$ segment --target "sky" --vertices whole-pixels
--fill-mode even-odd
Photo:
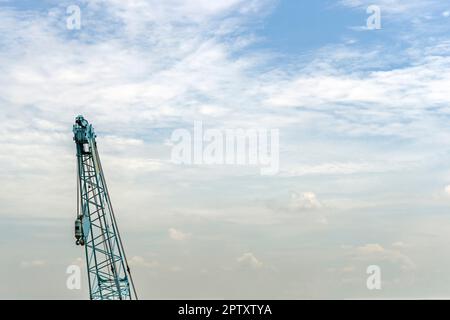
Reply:
[[[140,0],[0,1],[0,227],[1,273],[5,275],[0,286],[0,299],[88,299],[87,281],[84,277],[80,291],[67,289],[67,267],[79,264],[85,278],[84,251],[74,243],[73,225],[76,214],[76,163],[72,129],[75,117],[80,113],[93,124],[108,186],[140,299],[315,299],[450,298],[450,169],[450,1],[435,0],[326,0],[308,1],[282,0]],[[180,129],[191,131],[199,120],[205,129],[274,129],[279,131],[279,171],[272,175],[262,175],[258,167],[247,165],[175,164],[171,159],[173,131]],[[381,269],[381,289],[369,291],[367,268],[374,265]],[[375,4],[380,10],[381,29],[367,28],[368,7]],[[81,10],[80,29],[68,27],[74,4]]]

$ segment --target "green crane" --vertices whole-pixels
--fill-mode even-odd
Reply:
[[[126,257],[110,198],[96,143],[94,129],[81,115],[76,117],[73,127],[74,139],[76,146],[78,176],[77,181],[77,218],[75,222],[75,232],[76,244],[84,246],[86,259],[89,283],[90,299],[95,300],[125,300],[138,299]]]

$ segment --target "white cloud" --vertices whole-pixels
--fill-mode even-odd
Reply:
[[[245,253],[237,259],[237,261],[240,265],[254,269],[259,269],[263,267],[263,263],[259,260],[257,259],[253,253],[249,252],[247,253]]]
[[[385,251],[385,250],[381,245],[377,244],[366,244],[366,245],[358,247],[356,249],[357,252],[364,255],[368,255],[380,253],[384,253]]]
[[[37,259],[38,260],[27,261],[23,261],[20,263],[20,267],[23,268],[34,268],[43,267],[47,265],[47,263],[45,260]]]
[[[411,271],[417,268],[416,267],[415,263],[406,255],[400,252],[398,246],[394,249],[389,249],[385,248],[379,244],[374,243],[372,244],[367,244],[353,249],[353,252],[355,259],[360,260],[367,262],[372,262],[373,264],[380,263],[387,261],[397,265],[404,271]]]
[[[407,247],[407,246],[404,242],[400,241],[398,241],[393,243],[392,242],[392,247],[399,249],[402,249]]]
[[[183,271],[183,268],[179,266],[173,266],[169,267],[169,270],[172,272],[177,273]]]
[[[80,267],[84,267],[85,265],[85,261],[82,259],[84,258],[78,257],[76,259],[72,260],[71,264],[74,265],[76,265]]]
[[[322,207],[322,205],[317,198],[314,192],[305,192],[301,193],[291,192],[291,197],[289,207],[293,210],[297,210],[301,211],[303,210],[318,209]]]
[[[147,268],[154,268],[159,266],[159,263],[156,261],[147,261],[144,257],[140,256],[133,256],[129,261],[130,266],[144,267]]]
[[[450,59],[443,48],[439,52],[430,53],[428,57],[414,57],[412,65],[406,65],[384,71],[369,71],[353,69],[344,65],[348,58],[339,58],[321,61],[325,64],[335,65],[324,70],[318,68],[313,72],[305,69],[295,73],[287,73],[263,87],[264,96],[264,103],[281,114],[291,112],[285,109],[293,109],[310,118],[322,127],[340,134],[360,136],[365,135],[406,137],[420,140],[425,138],[420,132],[424,126],[434,128],[430,123],[436,121],[435,116],[437,112],[448,113],[447,107],[450,102],[450,94],[447,89],[450,85]],[[442,130],[438,129],[433,133],[441,136]],[[357,64],[362,68],[364,64]]]
[[[183,241],[187,240],[191,238],[191,234],[183,232],[174,228],[171,228],[168,230],[169,236],[172,240],[181,241]]]
[[[347,110],[353,106],[357,108],[364,106],[375,108],[379,111],[384,110],[393,113],[408,110],[415,110],[434,105],[450,102],[450,94],[446,89],[450,84],[450,77],[448,73],[441,73],[437,70],[450,70],[450,57],[436,57],[422,61],[418,65],[392,70],[350,74],[312,74],[302,76],[288,80],[279,87],[270,89],[271,94],[267,103],[276,107],[288,107],[329,108],[332,104],[336,110],[343,108]]]
[[[343,267],[340,271],[343,273],[351,273],[355,271],[356,269],[356,267],[354,266],[347,266]]]
[[[13,10],[13,5],[0,11],[0,24],[2,51],[0,59],[0,114],[6,123],[0,128],[0,174],[3,186],[12,189],[20,187],[29,201],[43,203],[31,210],[13,196],[3,193],[1,215],[14,207],[17,214],[49,215],[48,204],[32,200],[46,198],[31,191],[35,182],[51,175],[54,180],[39,187],[43,194],[56,194],[52,189],[74,178],[74,147],[71,136],[71,125],[76,115],[83,113],[96,129],[101,154],[108,180],[115,171],[115,176],[120,175],[122,185],[119,190],[125,192],[124,179],[140,180],[149,194],[153,187],[144,176],[167,169],[168,165],[163,159],[170,157],[170,150],[157,144],[170,136],[169,129],[192,120],[201,114],[204,121],[215,119],[213,123],[220,123],[227,119],[231,108],[249,105],[249,94],[241,94],[254,83],[247,73],[254,68],[257,56],[235,55],[247,38],[247,33],[240,29],[244,20],[251,19],[267,5],[266,1],[248,1],[234,0],[215,3],[208,1],[134,1],[124,5],[124,1],[86,1],[82,7],[83,22],[81,30],[76,35],[64,29],[65,7],[55,7],[49,17],[45,12]],[[69,191],[52,200],[69,211],[70,196]],[[233,113],[235,118],[241,119],[246,117]],[[172,166],[170,171],[181,170]],[[188,24],[180,23],[185,18]]]
[[[217,19],[187,28],[178,26],[180,17],[193,18],[203,14],[209,17],[233,10],[241,11],[248,4],[240,0],[234,0],[215,5],[208,4],[202,1],[189,2],[183,1],[173,1],[169,3],[158,1],[133,1],[132,5],[124,5],[122,1],[101,1],[110,10],[105,12],[93,5],[87,12],[95,11],[97,24],[109,24],[107,12],[124,23],[143,23],[142,32],[131,39],[118,37],[114,34],[102,34],[105,38],[101,43],[69,42],[64,31],[58,29],[49,22],[47,17],[37,15],[23,27],[27,30],[22,33],[21,28],[11,38],[5,39],[11,51],[3,56],[2,65],[6,67],[9,81],[1,81],[6,85],[2,97],[10,105],[19,108],[25,105],[34,105],[37,111],[53,111],[53,120],[60,120],[68,112],[87,113],[90,117],[101,116],[103,123],[127,124],[131,122],[158,122],[159,126],[172,117],[179,119],[193,116],[199,109],[204,115],[217,116],[225,111],[224,102],[207,105],[196,96],[204,95],[214,102],[222,100],[225,96],[238,97],[230,91],[236,92],[240,86],[235,81],[243,78],[245,71],[253,64],[251,56],[237,59],[230,57],[234,50],[232,39],[224,40],[210,31],[215,29],[210,24],[227,24],[225,20]],[[3,26],[6,32],[23,23],[19,13],[12,11],[5,11]],[[26,51],[16,45],[19,37],[26,39]],[[157,23],[145,24],[147,15],[153,16]],[[90,26],[80,31],[89,37],[93,31]],[[167,23],[163,23],[166,14],[175,15]],[[154,43],[146,44],[145,39],[154,39]],[[127,30],[122,30],[121,36],[128,35]],[[235,39],[242,42],[243,34]],[[174,12],[174,3],[180,4]],[[25,52],[35,52],[31,57]],[[12,66],[9,59],[16,61]],[[130,48],[129,41],[135,45]]]
[[[281,172],[280,175],[283,176],[291,177],[309,175],[334,174],[344,175],[348,174],[361,173],[384,172],[388,170],[392,170],[392,162],[390,168],[385,164],[381,164],[377,165],[374,163],[365,162],[367,163],[341,162],[334,163],[312,164],[296,165],[286,169]]]
[[[168,166],[169,164],[163,161],[156,159],[147,159],[140,157],[118,157],[117,155],[114,157],[108,157],[109,162],[115,169],[135,171],[136,172],[142,174],[146,172],[154,172],[162,170]]]
[[[186,1],[182,0],[168,0],[164,1],[150,0],[133,0],[125,3],[119,0],[108,0],[102,2],[114,13],[129,24],[134,25],[136,18],[139,22],[146,21],[175,21],[179,19],[186,21],[195,22],[199,23],[205,20],[224,15],[233,11],[246,12],[259,1],[253,1],[233,0],[226,0],[218,2],[213,1],[201,0]]]
[[[448,185],[444,188],[444,192],[448,195],[450,195],[450,185]]]
[[[102,142],[103,143],[107,144],[115,148],[119,148],[123,146],[142,146],[144,145],[144,141],[142,139],[128,138],[121,137],[110,135],[101,138]]]
[[[88,12],[95,12],[97,24],[109,24],[109,15],[123,22],[144,24],[146,20],[167,22],[152,26],[146,25],[141,30],[151,34],[138,33],[131,39],[122,37],[128,31],[119,29],[120,34],[100,33],[101,28],[90,31],[91,26],[81,30],[88,37],[94,32],[103,36],[102,42],[68,41],[66,31],[58,29],[48,17],[37,14],[24,22],[19,13],[9,10],[2,12],[0,29],[4,30],[6,49],[0,60],[3,70],[0,80],[0,91],[2,111],[10,124],[19,119],[17,130],[3,129],[8,138],[1,146],[3,150],[9,150],[1,161],[17,166],[40,163],[44,165],[47,160],[37,153],[31,160],[18,154],[30,148],[42,148],[55,155],[69,157],[69,149],[55,150],[57,146],[67,145],[67,125],[75,114],[85,113],[97,128],[110,131],[103,137],[102,146],[117,150],[127,150],[126,159],[113,155],[117,167],[148,172],[160,171],[165,165],[154,157],[129,151],[131,147],[143,149],[150,148],[146,141],[130,137],[145,135],[154,126],[169,128],[175,123],[188,122],[200,115],[220,127],[225,122],[237,123],[244,128],[258,118],[262,126],[283,128],[299,121],[301,115],[292,113],[291,109],[306,108],[319,117],[318,122],[323,128],[355,135],[376,134],[420,135],[419,129],[403,123],[404,119],[419,123],[419,114],[425,107],[436,106],[450,101],[446,88],[450,82],[448,77],[449,61],[443,57],[416,61],[418,66],[379,72],[347,72],[338,67],[342,61],[377,58],[369,53],[335,50],[333,62],[318,55],[312,65],[330,65],[338,68],[327,67],[326,72],[319,68],[292,70],[287,73],[283,68],[261,75],[258,67],[266,61],[262,55],[250,54],[235,55],[241,42],[252,35],[225,28],[231,37],[211,33],[211,23],[230,26],[226,19],[216,19],[235,12],[240,18],[232,21],[236,28],[249,13],[263,12],[267,1],[252,1],[253,10],[245,10],[250,5],[241,1],[227,1],[222,4],[208,4],[201,1],[190,3],[175,1],[183,4],[174,13],[169,9],[173,3],[134,1],[127,7],[120,1],[101,1],[102,6],[110,5],[106,13],[90,2]],[[338,173],[370,171],[370,164],[325,164],[302,167],[286,174],[292,176],[322,171]],[[182,30],[172,23],[180,15],[187,19],[197,16],[196,10],[208,21]],[[9,143],[13,140],[22,141],[23,151]],[[155,39],[154,43],[148,44],[144,39]],[[22,130],[34,126],[35,130]],[[161,149],[157,156],[165,155]],[[61,158],[54,161],[62,164]]]
[[[450,11],[444,11],[443,13],[442,11],[442,16],[446,17],[450,17]]]
[[[405,1],[401,0],[379,0],[375,1],[369,0],[340,0],[341,5],[353,8],[366,8],[371,5],[376,5],[381,7],[382,11],[391,14],[398,14],[396,15],[405,14],[410,15],[417,11],[417,10],[429,8],[435,6],[440,3],[438,1],[430,0],[432,1],[414,0]]]
[[[305,226],[322,225],[328,225],[328,220],[326,214],[328,208],[318,198],[314,192],[303,192],[289,191],[287,199],[287,197],[281,200],[273,200],[267,203],[267,210],[258,209],[255,213],[259,220],[263,220],[265,212],[269,213],[270,220],[268,222],[272,224],[287,220],[294,220],[296,221],[301,220],[301,224]]]

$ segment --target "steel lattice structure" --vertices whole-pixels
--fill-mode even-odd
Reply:
[[[77,245],[84,245],[88,273],[90,300],[131,300],[137,297],[118,228],[107,187],[97,148],[93,127],[82,116],[78,116],[73,127],[74,139],[76,144],[78,176],[78,205],[77,219],[75,223],[75,234]]]

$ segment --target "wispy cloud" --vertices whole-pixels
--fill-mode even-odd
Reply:
[[[257,259],[253,253],[249,252],[248,253],[244,253],[243,255],[238,258],[237,257],[237,262],[241,265],[245,267],[249,267],[253,269],[259,269],[263,267],[263,263],[259,260]]]
[[[20,267],[23,268],[37,268],[46,266],[46,261],[37,259],[39,260],[26,261],[22,261],[20,264]]]
[[[191,238],[191,234],[183,232],[174,228],[169,228],[169,231],[168,229],[169,236],[172,240],[181,241],[187,240]]]
[[[141,256],[134,256],[129,260],[129,264],[134,267],[135,267],[155,268],[159,266],[159,263],[156,261],[149,261],[143,257]]]
[[[372,5],[376,5],[381,7],[383,11],[390,14],[405,15],[411,15],[415,13],[420,10],[428,9],[429,10],[435,7],[441,3],[440,1],[430,0],[425,1],[421,0],[412,0],[408,1],[396,0],[379,0],[375,1],[367,0],[340,0],[341,5],[353,8],[366,8]]]

